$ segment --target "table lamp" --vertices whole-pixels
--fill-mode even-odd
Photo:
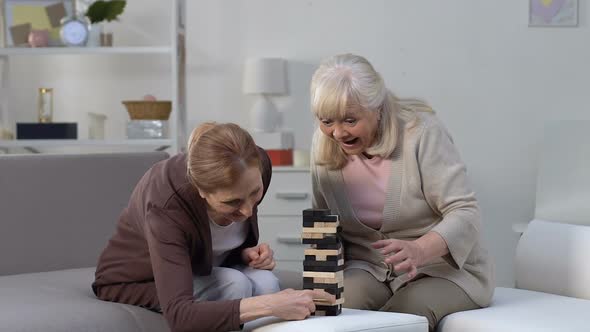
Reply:
[[[274,95],[283,95],[287,93],[286,80],[286,60],[279,58],[249,58],[245,64],[244,71],[243,92],[246,94],[254,94],[258,96],[250,111],[251,122],[251,129],[255,132],[273,132],[277,130],[279,126],[280,114],[270,98]]]

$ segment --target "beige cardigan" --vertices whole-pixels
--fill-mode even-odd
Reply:
[[[383,256],[371,247],[372,242],[387,238],[413,240],[431,231],[438,232],[446,242],[450,253],[419,268],[417,273],[450,280],[463,289],[477,305],[486,306],[490,303],[494,287],[494,268],[490,257],[480,244],[481,217],[475,194],[469,187],[466,170],[447,130],[433,113],[418,112],[413,120],[400,120],[400,135],[396,149],[391,157],[392,163],[381,229],[375,230],[361,223],[358,219],[348,200],[341,170],[330,170],[312,163],[313,208],[327,208],[340,215],[345,252],[346,268],[360,268],[369,272],[381,281],[389,283],[394,292],[406,283],[405,274],[397,275],[392,268],[383,262]]]

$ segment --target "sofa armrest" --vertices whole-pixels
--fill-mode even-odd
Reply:
[[[590,299],[590,263],[590,226],[576,225],[540,220],[533,220],[529,224],[519,241],[516,252],[515,263],[516,284],[517,288],[585,299]]]

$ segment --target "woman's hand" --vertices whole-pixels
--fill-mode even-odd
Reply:
[[[266,242],[253,247],[247,248],[243,250],[241,256],[244,263],[249,266],[256,269],[267,270],[273,270],[276,264],[273,257],[273,251]]]
[[[240,318],[242,323],[258,318],[266,316],[273,316],[288,320],[299,320],[307,318],[315,309],[314,299],[321,300],[331,303],[335,303],[335,296],[328,293],[323,290],[299,290],[287,289],[276,293],[265,295],[242,299],[240,303]]]
[[[296,290],[289,289],[270,295],[272,306],[272,315],[287,320],[299,320],[308,317],[316,308],[313,300],[322,300],[331,303],[335,303],[335,296],[328,293],[323,290],[316,289],[314,290]]]
[[[417,268],[424,264],[425,258],[424,249],[415,241],[408,241],[393,239],[387,239],[374,242],[372,245],[375,249],[379,249],[381,254],[385,256],[384,262],[393,266],[395,272],[407,272],[408,279],[413,279],[417,273]]]

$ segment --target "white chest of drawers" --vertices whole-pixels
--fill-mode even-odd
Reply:
[[[302,264],[304,257],[304,249],[308,246],[301,244],[302,220],[302,211],[311,207],[311,180],[309,168],[277,167],[273,167],[273,173],[270,186],[258,210],[258,214],[260,238],[260,243],[264,242],[269,244],[273,250],[277,270],[290,271],[301,273],[303,269]]]

